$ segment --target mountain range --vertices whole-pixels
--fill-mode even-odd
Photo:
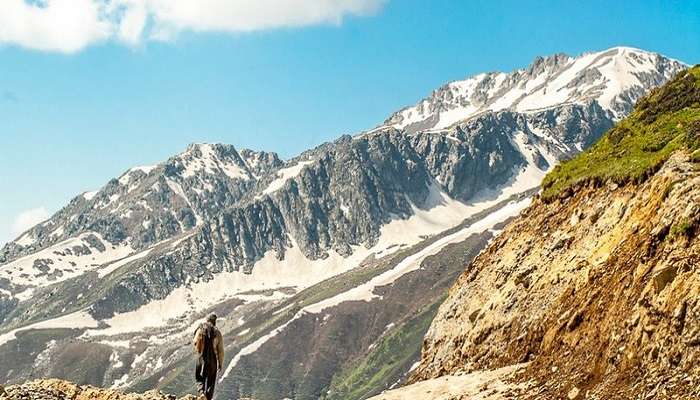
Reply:
[[[443,315],[445,294],[468,265],[527,206],[549,170],[589,147],[631,111],[641,97],[688,67],[683,63],[643,50],[620,47],[574,57],[559,55],[535,59],[529,67],[509,73],[486,73],[444,85],[414,106],[396,112],[376,128],[324,144],[285,161],[273,153],[237,149],[224,144],[195,144],[158,165],[131,168],[95,192],[81,193],[48,220],[28,230],[0,250],[0,357],[17,361],[0,366],[0,379],[11,383],[48,375],[100,386],[146,390],[156,387],[178,394],[191,393],[191,348],[186,344],[198,321],[211,310],[220,315],[228,357],[219,386],[224,396],[263,399],[364,399],[405,381],[412,372],[431,378],[425,359],[418,365],[423,338],[436,314]]]

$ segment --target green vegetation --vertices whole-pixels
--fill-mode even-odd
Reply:
[[[698,163],[700,163],[700,149],[696,150],[691,154],[691,162]]]
[[[423,338],[429,327],[440,305],[444,300],[444,296],[426,308],[412,319],[380,340],[368,355],[353,363],[348,366],[334,377],[327,395],[322,399],[327,400],[339,399],[348,400],[363,399],[380,392],[398,380],[412,361],[419,357]]]
[[[684,149],[692,153],[694,158],[700,160],[700,79],[700,65],[680,74],[667,84],[640,100],[632,114],[609,131],[592,147],[575,158],[556,167],[543,181],[543,196],[545,200],[555,198],[564,190],[586,182],[603,182],[610,181],[622,184],[629,182],[641,182],[658,170],[673,152]]]
[[[682,236],[689,237],[692,235],[693,228],[693,224],[687,219],[683,219],[683,220],[676,224],[671,227],[670,234],[671,238],[678,238]]]

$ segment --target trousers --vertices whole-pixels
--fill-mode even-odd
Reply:
[[[217,375],[217,368],[216,363],[207,363],[200,359],[196,364],[195,377],[198,387],[199,393],[204,395],[207,400],[212,400],[216,383]]]

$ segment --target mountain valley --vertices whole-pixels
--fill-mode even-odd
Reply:
[[[466,395],[488,387],[517,396],[633,396],[665,389],[668,394],[688,392],[658,385],[675,368],[684,368],[692,380],[695,340],[693,286],[697,208],[696,183],[697,86],[685,64],[642,50],[620,47],[576,57],[561,55],[537,58],[529,67],[509,73],[487,73],[445,85],[414,106],[395,113],[377,128],[323,144],[286,161],[273,153],[242,150],[223,144],[196,144],[156,166],[131,168],[98,190],[80,194],[48,220],[28,230],[0,251],[0,358],[14,361],[0,365],[0,381],[12,384],[50,377],[127,391],[161,390],[181,396],[195,392],[189,340],[201,318],[213,311],[219,314],[228,357],[217,387],[224,398],[289,399],[341,399],[392,398],[392,389],[410,382],[406,392],[432,381]],[[640,365],[649,372],[625,393],[621,386]],[[678,90],[652,90],[672,79]]]

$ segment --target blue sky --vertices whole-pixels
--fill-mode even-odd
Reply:
[[[11,239],[19,229],[48,213],[55,212],[77,193],[98,188],[131,166],[155,163],[183,150],[190,142],[222,142],[249,148],[276,151],[286,158],[345,133],[354,133],[377,125],[393,111],[415,102],[443,83],[480,72],[496,70],[508,71],[528,65],[535,56],[564,52],[573,55],[623,44],[658,52],[692,64],[700,62],[700,1],[511,1],[385,0],[231,0],[214,2],[230,6],[203,16],[190,9],[159,5],[164,0],[115,0],[123,6],[115,12],[117,22],[90,19],[94,0],[72,0],[70,11],[59,6],[69,0],[49,0],[40,16],[22,0],[4,0],[0,7],[0,24],[14,23],[14,28],[0,38],[0,242]],[[94,23],[64,23],[64,18],[73,18]],[[76,15],[82,3],[85,13]]]

